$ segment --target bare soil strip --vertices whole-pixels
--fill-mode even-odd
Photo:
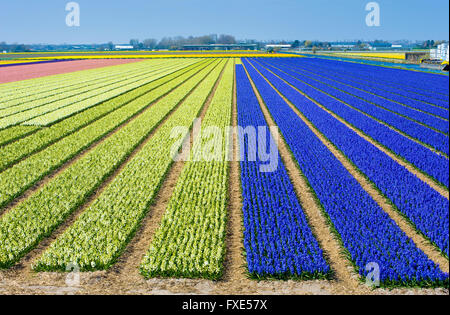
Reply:
[[[405,168],[440,194],[447,199],[449,199],[449,191],[433,179],[428,175],[418,169],[413,165],[399,157],[377,142],[359,130],[355,128],[348,123],[340,117],[335,114],[319,103],[305,94],[300,90],[290,84],[277,75],[266,68],[270,72],[282,80],[297,91],[302,95],[314,103],[333,117],[339,121],[344,124],[350,129],[364,139],[369,142],[392,159]]]
[[[382,194],[379,190],[352,162],[311,123],[298,109],[277,90],[272,86],[297,115],[298,115],[309,128],[341,163],[347,170],[358,182],[361,186],[394,221],[406,234],[410,238],[413,240],[417,247],[423,251],[427,256],[437,264],[438,264],[443,272],[449,272],[449,261],[436,248],[431,242],[415,229],[409,221],[402,216],[394,206],[390,203],[388,198]],[[266,78],[266,82],[270,83]]]
[[[230,163],[229,169],[228,192],[228,211],[227,245],[227,252],[224,264],[225,264],[224,280],[237,283],[247,280],[246,273],[246,262],[243,253],[243,230],[242,207],[242,198],[240,172],[239,155],[239,147],[237,134],[233,134],[233,159]],[[238,124],[237,107],[237,90],[236,73],[234,70],[233,98],[232,119],[232,126],[236,128]]]
[[[333,96],[322,90],[297,78],[292,77],[322,92],[328,96],[340,102],[358,112],[372,119],[381,124],[398,133],[412,141],[413,141],[423,146],[431,151],[444,157],[448,159],[449,157],[444,153],[436,149],[429,145],[424,143],[419,140],[408,135],[402,131],[364,112],[358,109],[338,98]],[[263,67],[275,75],[277,75],[270,70],[260,64]],[[307,96],[309,100],[315,101],[308,96]],[[279,70],[284,73],[285,73],[283,70],[276,68]],[[280,79],[284,81],[281,77]],[[293,87],[297,90],[299,89]],[[302,94],[306,96],[303,92]],[[292,76],[286,73],[287,75]]]
[[[313,190],[310,187],[305,177],[302,173],[293,157],[289,148],[284,140],[278,142],[278,148],[281,156],[303,209],[308,219],[309,225],[325,254],[327,260],[334,273],[335,278],[345,286],[349,293],[361,288],[359,281],[359,277],[354,271],[354,269],[350,262],[342,255],[343,249],[332,232],[325,218],[321,212],[321,207],[316,201]],[[246,70],[248,76],[254,91],[257,97],[266,120],[269,126],[277,126],[274,121],[254,83]]]

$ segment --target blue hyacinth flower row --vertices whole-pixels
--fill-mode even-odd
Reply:
[[[323,253],[309,226],[284,165],[277,150],[278,162],[278,167],[275,172],[261,172],[260,166],[268,163],[261,161],[258,156],[256,161],[248,159],[249,150],[259,150],[259,146],[264,147],[264,140],[268,150],[271,139],[270,131],[266,130],[266,139],[257,138],[256,148],[249,146],[248,135],[240,137],[240,147],[242,159],[240,163],[243,202],[244,242],[249,273],[254,277],[259,278],[273,277],[282,278],[325,278],[329,276],[330,269],[324,258]],[[267,125],[257,99],[242,65],[236,65],[237,91],[238,123],[242,128],[253,127],[267,127]]]
[[[315,135],[280,96],[245,59],[244,63],[264,100],[269,111],[274,119],[298,163],[300,169],[308,180],[336,232],[340,238],[344,247],[348,250],[349,257],[362,277],[366,277],[370,269],[366,270],[367,266],[372,263],[378,264],[380,271],[380,282],[385,286],[396,285],[419,285],[423,286],[444,285],[448,284],[448,274],[442,272],[406,235],[369,195],[320,140]]]

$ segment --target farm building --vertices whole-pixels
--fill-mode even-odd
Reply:
[[[278,51],[283,50],[287,50],[291,48],[293,46],[289,44],[268,44],[270,45],[265,45],[265,49],[268,50]]]
[[[347,49],[356,47],[359,44],[356,42],[331,42],[330,44],[331,48],[334,48]]]
[[[134,47],[130,45],[116,45],[115,48],[117,50],[130,50],[134,49]]]
[[[432,59],[445,61],[449,61],[449,45],[448,43],[445,43],[438,45],[439,46],[435,49],[431,49],[430,52],[430,58]]]

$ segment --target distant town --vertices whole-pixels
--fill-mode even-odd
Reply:
[[[310,40],[294,40],[290,41],[280,40],[263,41],[253,40],[238,40],[232,35],[214,35],[195,36],[183,37],[166,37],[160,40],[150,38],[142,40],[136,39],[132,39],[126,43],[115,43],[111,42],[96,44],[21,44],[0,42],[0,52],[8,53],[15,52],[56,51],[109,51],[132,50],[264,50],[269,51],[273,50],[278,51],[288,50],[311,51],[378,51],[376,50],[386,51],[390,50],[397,51],[402,51],[425,50],[436,48],[440,45],[449,41],[443,40],[433,40],[411,41],[406,40],[390,41],[381,40],[367,41],[360,40],[346,41],[334,41],[334,42]]]

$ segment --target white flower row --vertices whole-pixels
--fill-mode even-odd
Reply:
[[[220,161],[196,161],[193,157],[185,165],[170,201],[161,225],[156,233],[149,250],[141,265],[141,272],[146,277],[165,276],[218,279],[222,276],[225,250],[225,244],[227,213],[227,196],[228,168],[229,164],[227,160],[228,138],[224,136]],[[230,125],[232,109],[234,73],[234,61],[230,60],[225,70],[202,124],[202,128],[213,126],[223,130]],[[209,139],[201,138],[201,146],[194,146],[192,157],[197,156]]]

